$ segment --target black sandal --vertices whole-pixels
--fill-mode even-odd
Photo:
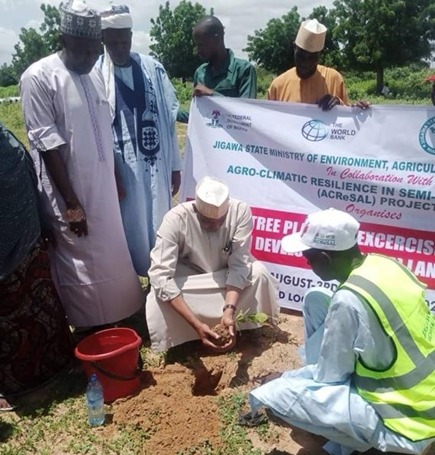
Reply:
[[[238,425],[242,426],[251,427],[255,427],[265,423],[268,421],[267,416],[263,413],[259,413],[253,414],[251,411],[247,413],[239,416],[238,421]]]

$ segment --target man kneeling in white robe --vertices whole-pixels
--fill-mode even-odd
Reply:
[[[226,183],[211,177],[206,177],[197,184],[195,200],[179,204],[167,213],[157,233],[156,245],[151,253],[151,266],[149,273],[151,289],[146,306],[146,317],[153,350],[163,351],[188,341],[200,339],[204,345],[214,350],[224,352],[236,344],[236,329],[251,329],[259,326],[250,322],[236,327],[235,318],[239,312],[257,313],[264,312],[273,320],[279,315],[277,301],[277,282],[260,262],[254,260],[250,253],[250,246],[252,227],[252,216],[247,204],[229,197],[229,191]],[[219,323],[227,326],[231,335],[231,340],[223,346],[217,346],[218,335],[210,328]]]

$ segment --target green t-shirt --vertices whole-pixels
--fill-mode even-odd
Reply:
[[[211,67],[210,63],[205,63],[198,67],[194,74],[193,83],[194,88],[199,82],[214,91],[213,95],[218,96],[256,98],[257,92],[257,81],[255,68],[246,60],[235,57],[233,51],[227,49],[228,57],[222,67],[217,73],[213,73]],[[184,123],[188,123],[189,113],[186,111],[178,111],[177,120]]]

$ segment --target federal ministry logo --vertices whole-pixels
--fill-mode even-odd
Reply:
[[[219,110],[213,110],[211,114],[211,119],[210,123],[205,124],[213,128],[223,128],[223,126],[220,122],[220,118],[221,114]]]
[[[300,131],[305,139],[312,142],[316,142],[324,140],[328,136],[329,132],[329,126],[320,120],[313,119],[305,123]]]
[[[419,135],[419,139],[420,145],[423,149],[423,150],[432,155],[435,155],[435,117],[432,117],[424,123],[420,131]]]

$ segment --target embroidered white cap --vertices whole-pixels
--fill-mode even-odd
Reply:
[[[324,47],[327,29],[324,25],[318,22],[317,19],[309,19],[302,22],[299,29],[298,33],[296,37],[295,44],[299,47],[309,52],[313,53],[322,51]]]
[[[304,251],[310,249],[315,249],[333,251],[343,251],[349,249],[357,244],[357,236],[360,225],[358,221],[346,212],[331,208],[326,210],[320,211],[309,215],[303,225],[300,232],[286,236],[282,240],[282,246],[283,250],[289,253],[294,253]]]
[[[101,19],[102,29],[105,30],[109,28],[114,29],[131,29],[133,25],[132,17],[130,11],[129,7],[126,5],[112,5],[100,12]]]
[[[198,212],[205,217],[212,219],[218,219],[222,217],[227,213],[229,206],[229,189],[225,182],[213,177],[207,176],[199,181],[196,187],[195,194],[195,201]]]
[[[101,19],[96,10],[89,8],[84,0],[69,0],[65,2],[61,2],[59,6],[60,22],[60,29],[61,33],[75,37],[91,39],[101,39],[102,34],[101,23]]]

